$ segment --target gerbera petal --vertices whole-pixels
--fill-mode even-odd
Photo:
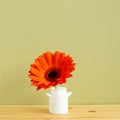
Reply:
[[[30,73],[35,74],[33,75],[39,76],[40,72],[41,71],[39,71],[34,67],[32,67],[30,71]]]
[[[31,85],[36,86],[37,86],[39,82],[37,81],[31,80]]]
[[[38,58],[36,58],[35,61],[35,65],[39,71],[40,69],[41,71],[40,67],[41,69],[40,63]]]
[[[73,71],[74,70],[75,70],[74,66],[76,65],[74,64],[70,63],[72,64],[67,64],[63,67],[61,68],[63,72],[64,71],[66,71],[68,73]],[[64,72],[64,73],[65,73],[66,72]]]
[[[58,68],[59,66],[60,56],[61,58],[60,54],[61,55],[58,51],[56,51],[53,56],[54,66],[54,67]]]
[[[72,77],[72,74],[64,74],[62,75],[66,78]]]
[[[59,68],[61,66],[65,58],[65,53],[63,51],[60,56],[59,64]]]
[[[51,83],[49,82],[48,84],[43,87],[46,89],[51,87]]]
[[[53,56],[51,52],[46,52],[48,53],[45,53],[46,60],[49,66],[49,67],[53,67]]]
[[[35,81],[38,81],[43,82],[43,77],[31,76],[29,77]]]
[[[39,56],[39,60],[41,67],[45,70],[47,70],[49,67],[45,58],[41,56],[40,58]]]
[[[44,78],[44,82],[42,84],[38,85],[40,87],[37,87],[37,90],[41,89],[41,87],[45,88],[45,89],[51,86],[49,86],[50,82],[48,80],[47,82]]]
[[[55,82],[50,83],[52,84],[50,85],[55,86],[59,83],[55,81]]]
[[[66,56],[63,61],[61,65],[61,67],[62,70],[67,67],[65,66],[70,63],[71,63],[71,58],[68,56]]]
[[[37,91],[44,87],[44,84],[39,84],[37,87]]]

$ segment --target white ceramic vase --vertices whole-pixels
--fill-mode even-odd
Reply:
[[[67,92],[67,89],[64,87],[58,87],[56,88],[52,87],[50,93],[46,93],[49,98],[49,112],[53,114],[64,114],[68,113],[68,97],[71,96],[72,93],[71,92]]]

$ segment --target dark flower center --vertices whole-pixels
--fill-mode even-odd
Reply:
[[[58,76],[58,72],[56,71],[50,71],[48,74],[48,78],[53,79],[57,77]]]
[[[45,76],[46,80],[53,82],[60,77],[61,71],[60,73],[60,69],[55,68],[51,68],[47,70]]]

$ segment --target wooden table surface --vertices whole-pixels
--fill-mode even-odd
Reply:
[[[48,111],[48,105],[0,105],[0,120],[120,120],[120,105],[69,105],[69,112],[68,114],[60,115],[50,114]]]

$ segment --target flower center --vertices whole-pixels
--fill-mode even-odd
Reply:
[[[47,80],[53,82],[60,77],[61,71],[60,73],[60,69],[55,68],[51,68],[47,70],[45,74],[46,81]]]
[[[57,77],[58,75],[57,71],[50,71],[48,74],[48,78],[53,79]]]

